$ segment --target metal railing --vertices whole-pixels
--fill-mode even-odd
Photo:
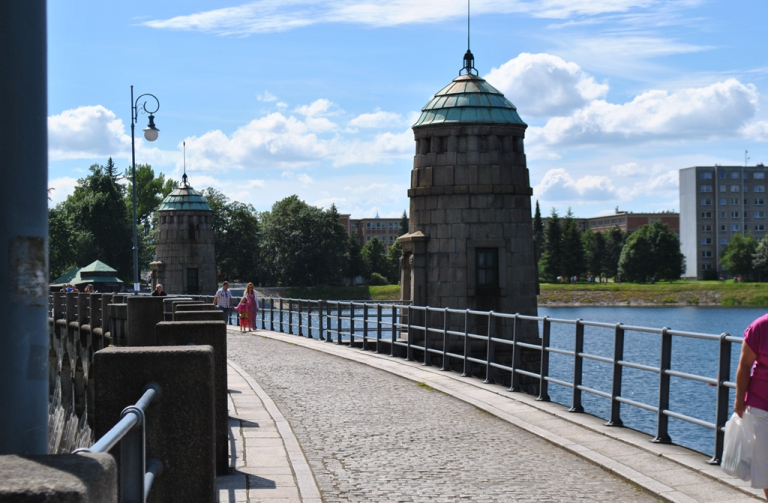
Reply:
[[[150,383],[144,389],[141,397],[136,404],[126,407],[121,413],[121,420],[101,438],[89,448],[76,449],[75,453],[83,452],[106,453],[120,442],[120,453],[119,476],[120,483],[119,494],[119,502],[125,503],[145,502],[155,479],[162,474],[163,466],[162,462],[155,458],[146,459],[146,410],[153,401],[158,399],[161,393],[161,388],[156,384]]]
[[[418,351],[423,365],[440,364],[441,370],[450,370],[449,361],[458,362],[464,376],[472,375],[472,366],[484,368],[481,377],[486,382],[494,382],[493,376],[504,375],[510,391],[523,391],[522,379],[535,386],[538,400],[550,401],[550,383],[570,389],[570,399],[566,401],[572,412],[584,412],[583,399],[585,393],[611,401],[607,426],[623,426],[622,404],[655,414],[655,433],[652,442],[671,443],[669,417],[713,431],[714,450],[710,463],[719,464],[723,449],[724,427],[729,415],[730,389],[735,389],[735,382],[731,381],[732,344],[743,341],[726,333],[717,335],[637,326],[514,314],[408,305],[403,303],[382,303],[273,298],[261,298],[260,328],[357,347],[382,353],[382,345],[389,345],[389,356],[395,356],[399,347],[406,360],[414,360]],[[718,345],[716,377],[679,371],[672,367],[673,339],[715,341]],[[711,421],[695,417],[671,406],[672,378],[716,386],[716,402]],[[661,347],[657,365],[625,359],[626,334],[655,334]],[[625,369],[658,376],[657,399],[644,401],[632,397],[623,378]],[[606,357],[584,351],[585,328],[612,332],[613,354]],[[584,362],[595,362],[610,368],[610,386],[603,390],[584,385]],[[572,378],[555,377],[550,370],[550,355],[571,359]],[[551,344],[553,325],[566,335],[570,348],[557,347]],[[524,352],[538,356],[534,369],[520,359]],[[524,336],[531,333],[533,323],[538,337]],[[493,333],[499,325],[502,333]]]

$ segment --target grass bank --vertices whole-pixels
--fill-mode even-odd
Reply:
[[[540,284],[541,295],[538,300],[539,306],[565,306],[582,305],[605,306],[737,306],[760,307],[768,306],[768,283],[740,283],[712,281],[678,281],[673,283],[639,284],[630,283],[584,284]]]

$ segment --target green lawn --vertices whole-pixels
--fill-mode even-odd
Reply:
[[[296,287],[287,289],[287,295],[292,298],[310,299],[317,300],[376,300],[381,301],[396,300],[400,299],[400,285],[387,285],[385,286],[329,286],[307,287]]]

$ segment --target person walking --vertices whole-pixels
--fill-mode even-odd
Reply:
[[[248,316],[247,320],[248,324],[248,331],[256,330],[256,315],[258,311],[258,298],[254,289],[253,283],[248,283],[244,296],[247,300],[247,306]]]
[[[213,302],[213,304],[217,306],[219,310],[223,311],[227,325],[230,324],[230,311],[232,307],[232,295],[229,289],[229,285],[227,281],[224,281],[221,288],[216,293]]]
[[[740,417],[747,413],[754,425],[755,439],[752,449],[751,484],[753,488],[762,489],[768,500],[768,313],[754,321],[745,331],[736,378],[736,390],[734,406],[734,412]]]

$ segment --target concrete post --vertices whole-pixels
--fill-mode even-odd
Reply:
[[[135,403],[141,397],[144,387],[150,383],[157,383],[162,390],[160,398],[146,410],[146,442],[148,458],[158,458],[163,464],[163,474],[155,480],[147,502],[187,501],[192,502],[215,502],[214,371],[214,349],[210,346],[162,346],[158,347],[109,347],[94,354],[95,390],[95,436],[99,439],[117,423],[124,408]],[[119,460],[119,446],[109,452]]]
[[[208,311],[181,311],[177,310],[174,314],[174,321],[224,321],[224,313],[218,310]]]
[[[214,382],[215,388],[216,470],[218,475],[225,475],[229,473],[228,441],[228,414],[227,393],[228,389],[227,376],[227,331],[226,324],[221,321],[199,321],[195,322],[162,322],[156,325],[156,341],[159,346],[209,345],[213,347],[214,353]]]
[[[0,400],[6,413],[0,414],[0,454],[36,455],[48,453],[48,298],[47,227],[47,120],[46,1],[30,0],[22,2],[0,2],[0,137],[0,172],[4,175],[0,188],[0,294],[0,380]]]
[[[139,296],[128,296],[126,300],[128,307],[128,315],[126,328],[127,334],[127,346],[155,346],[155,325],[163,321],[163,297]]]

